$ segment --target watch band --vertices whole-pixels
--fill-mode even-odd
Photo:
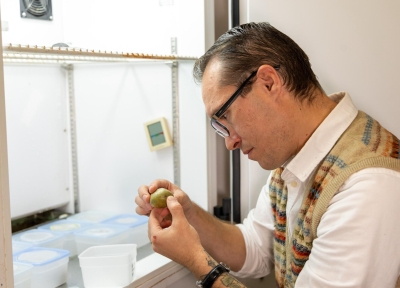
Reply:
[[[211,288],[213,284],[220,275],[226,272],[230,273],[228,272],[230,271],[229,267],[224,264],[225,263],[220,262],[220,264],[219,264],[212,269],[205,277],[202,281],[200,280],[196,282],[196,285],[201,288]]]

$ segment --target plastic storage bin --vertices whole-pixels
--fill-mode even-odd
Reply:
[[[25,263],[19,262],[13,262],[14,282],[14,288],[31,288],[31,280],[33,265]]]
[[[67,218],[67,220],[86,222],[90,223],[95,224],[105,221],[118,215],[118,213],[110,212],[106,211],[92,210],[87,210],[89,211],[82,212],[72,215]]]
[[[120,225],[102,224],[96,224],[84,229],[74,232],[75,240],[77,245],[78,255],[88,248],[94,246],[104,245],[121,244],[127,244],[127,241],[129,233],[129,229],[125,227]]]
[[[136,260],[136,244],[123,244],[121,245],[115,245],[97,246],[89,248],[79,255],[79,261],[82,272],[82,275],[85,288],[112,287],[121,287],[129,285],[134,279]]]
[[[137,248],[141,247],[149,243],[148,234],[148,217],[135,214],[121,214],[113,218],[102,223],[121,225],[129,228],[128,243],[137,244]]]
[[[77,247],[75,239],[73,232],[77,231],[81,229],[94,225],[89,223],[70,220],[58,220],[38,227],[38,229],[48,231],[53,231],[64,234],[64,242],[63,249],[70,251],[70,257],[77,255]]]
[[[12,235],[12,240],[15,241],[22,242],[30,244],[34,246],[54,248],[62,249],[64,244],[64,240],[65,238],[63,234],[50,231],[41,230],[37,229],[34,229]]]
[[[29,243],[17,241],[12,240],[12,251],[13,255],[17,254],[24,251],[28,250],[33,247],[33,245]]]
[[[69,251],[60,249],[40,247],[34,247],[30,249],[19,253],[13,256],[14,262],[20,262],[33,265],[31,281],[31,288],[54,288],[66,282],[67,278],[69,255]]]

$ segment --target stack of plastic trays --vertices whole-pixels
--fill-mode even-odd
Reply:
[[[31,274],[31,286],[22,286],[20,287],[43,288],[52,288],[57,287],[66,282],[68,271],[69,251],[65,250],[43,247],[33,247],[29,249],[18,253],[13,256],[14,265],[20,263],[32,265]]]
[[[54,248],[62,249],[64,246],[64,242],[65,236],[64,234],[46,230],[34,229],[29,230],[12,235],[12,240],[14,241],[26,243],[34,246]]]
[[[148,236],[148,217],[135,214],[120,214],[113,218],[105,221],[103,223],[107,224],[120,225],[129,228],[129,233],[127,243],[132,243],[137,244],[138,248],[150,243]]]
[[[63,249],[70,251],[70,257],[77,255],[77,246],[73,232],[79,231],[81,229],[94,225],[86,222],[75,221],[71,220],[58,220],[38,227],[39,230],[50,231],[58,233],[64,234],[64,242]]]
[[[93,246],[106,245],[119,244],[123,244],[127,243],[129,232],[128,228],[120,225],[102,224],[96,224],[89,227],[81,229],[81,230],[74,232],[75,239],[77,246],[77,251],[78,255],[87,249]]]
[[[77,213],[68,217],[67,219],[72,221],[87,222],[85,223],[97,224],[103,222],[116,216],[118,213],[111,212],[107,211],[95,210],[90,210],[78,213]]]
[[[32,287],[31,282],[32,275],[33,265],[25,263],[15,261],[13,262],[14,282],[14,288],[30,288]]]
[[[13,255],[24,251],[29,249],[33,247],[33,245],[29,243],[23,242],[12,240],[12,251]]]

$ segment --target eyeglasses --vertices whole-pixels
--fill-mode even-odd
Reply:
[[[212,117],[210,120],[211,125],[220,136],[224,137],[224,138],[229,136],[230,134],[228,129],[222,124],[217,120],[226,112],[226,111],[238,97],[242,92],[244,88],[249,82],[257,73],[258,70],[256,70],[251,73],[249,77],[245,80],[235,92],[225,103]],[[280,66],[281,65],[273,66],[274,70],[279,70]]]
[[[225,103],[212,117],[210,121],[211,126],[215,129],[218,134],[224,138],[229,136],[230,134],[228,129],[222,124],[217,120],[226,112],[226,111],[238,97],[242,92],[244,88],[247,84],[256,74],[258,70],[254,71],[250,74],[250,75],[240,86],[234,93]]]

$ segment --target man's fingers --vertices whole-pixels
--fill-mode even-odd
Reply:
[[[151,213],[150,216],[155,219],[158,223],[160,223],[164,217],[162,212],[163,212],[164,208],[154,208]],[[150,222],[150,219],[149,220]]]
[[[163,218],[161,217],[160,212],[161,209],[153,209],[150,214],[149,217],[148,226],[148,230],[149,236],[152,235],[156,234],[159,230],[162,230],[161,223]],[[151,242],[151,239],[150,240]]]
[[[137,207],[135,209],[137,214],[142,215],[148,215],[152,209],[151,205],[149,203],[149,199],[148,201],[149,196],[148,194],[143,196],[137,195],[135,198],[135,202],[137,205]]]
[[[175,197],[171,196],[170,195],[167,199],[167,206],[172,216],[172,221],[180,221],[182,218],[186,219],[184,214],[183,209],[181,205]]]
[[[148,190],[150,194],[154,193],[158,188],[165,188],[171,191],[171,193],[173,189],[173,185],[170,181],[163,179],[158,179],[154,181],[149,185]]]
[[[149,186],[143,185],[139,187],[138,190],[138,196],[141,198],[143,198],[143,195],[148,195],[149,193]]]
[[[136,206],[135,210],[136,214],[141,215],[149,216],[151,212],[151,210],[145,209],[141,208],[143,207],[137,206]]]

